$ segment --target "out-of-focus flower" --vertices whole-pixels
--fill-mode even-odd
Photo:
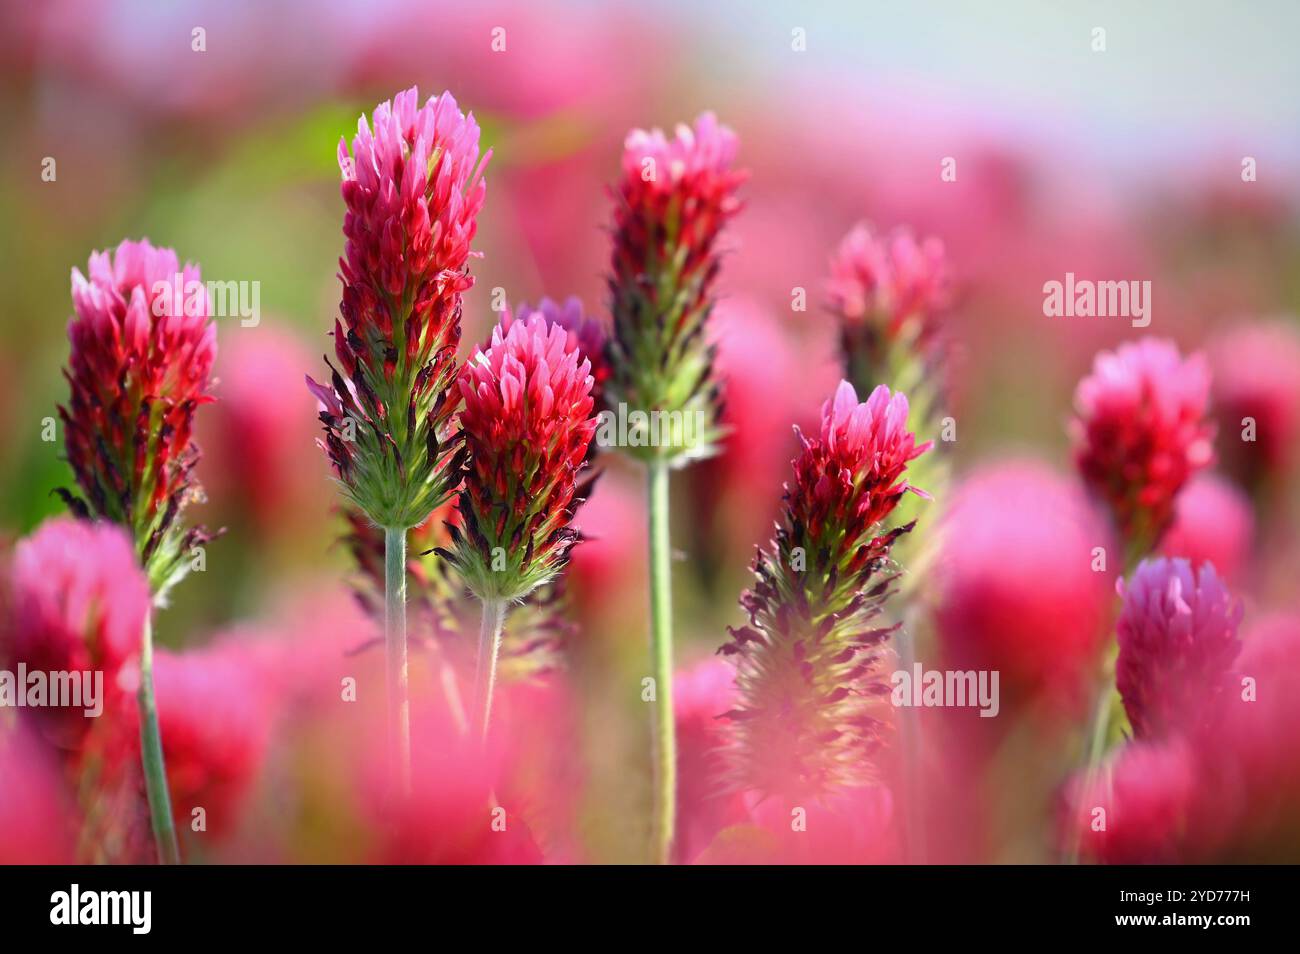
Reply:
[[[535,312],[528,318],[494,330],[488,350],[479,350],[464,367],[459,385],[465,404],[460,420],[470,461],[458,504],[462,527],[452,527],[453,546],[441,551],[480,600],[518,600],[562,571],[578,535],[571,526],[580,472],[596,426],[590,394],[593,383],[590,366],[566,331]]]
[[[72,292],[75,315],[67,324],[72,351],[66,375],[72,392],[69,403],[58,410],[65,426],[65,448],[83,498],[60,488],[60,495],[77,516],[105,518],[129,528],[159,600],[189,569],[189,548],[210,538],[202,528],[185,529],[179,519],[185,506],[203,496],[192,474],[200,453],[191,439],[195,408],[214,399],[207,393],[216,352],[216,336],[206,289],[196,265],[181,266],[174,250],[152,246],[147,240],[122,242],[115,251],[91,254],[87,277],[73,269]]]
[[[1078,836],[1081,856],[1101,863],[1118,864],[1171,863],[1185,859],[1188,822],[1194,811],[1198,783],[1196,758],[1184,741],[1178,738],[1167,742],[1130,744],[1117,751],[1094,780],[1091,789],[1085,789],[1082,775],[1074,780],[1066,796],[1063,831],[1065,840]]]
[[[1206,360],[1199,354],[1183,359],[1171,341],[1145,339],[1096,356],[1092,374],[1081,381],[1075,395],[1077,418],[1070,423],[1076,464],[1089,489],[1107,504],[1126,545],[1130,561],[1149,553],[1173,520],[1175,497],[1190,477],[1213,461],[1212,427],[1207,420],[1210,378]]]
[[[841,343],[848,376],[855,386],[864,390],[882,383],[914,393],[916,382],[897,380],[901,364],[910,361],[933,365],[941,330],[936,319],[950,304],[951,292],[943,243],[934,237],[918,241],[909,229],[899,228],[885,235],[878,235],[866,224],[858,224],[843,239],[832,258],[828,292],[830,309],[839,318]]]
[[[499,767],[499,753],[481,746],[471,735],[462,734],[450,723],[432,714],[417,711],[413,724],[412,797],[393,803],[387,797],[382,764],[369,765],[360,777],[361,793],[368,820],[373,819],[374,841],[371,862],[387,864],[531,864],[543,859],[521,815],[491,798]]]
[[[779,485],[798,446],[789,424],[815,425],[818,405],[844,375],[832,360],[815,361],[797,342],[771,311],[755,303],[730,297],[719,302],[709,321],[718,352],[715,368],[726,397],[721,422],[737,439],[725,441],[718,454],[694,468],[687,484],[692,499],[691,550],[701,571],[738,565],[749,557],[753,543],[768,533],[780,507],[771,489]]]
[[[49,752],[36,743],[20,728],[9,727],[0,730],[0,776],[4,781],[0,786],[0,865],[69,864],[74,861],[75,817],[71,811],[70,794],[63,786],[58,765],[49,759]]]
[[[935,567],[937,634],[944,654],[957,666],[999,670],[1004,692],[1025,695],[1043,693],[1071,705],[1093,666],[1104,637],[1113,594],[1114,571],[1096,572],[1095,548],[1109,549],[1110,537],[1106,527],[1074,485],[1041,463],[1014,459],[983,467],[970,474],[954,493],[942,524],[941,551]]]
[[[221,399],[199,428],[208,452],[202,470],[213,504],[225,515],[238,507],[264,540],[292,537],[311,521],[317,521],[328,500],[329,486],[324,474],[302,464],[304,449],[309,448],[314,438],[311,414],[316,402],[298,386],[297,375],[311,355],[296,337],[266,323],[256,329],[229,336],[215,370],[220,383]]]
[[[714,351],[704,334],[720,264],[717,241],[724,224],[741,208],[735,193],[745,174],[732,168],[737,146],[735,135],[707,112],[691,128],[681,124],[671,140],[660,130],[633,130],[625,141],[621,178],[615,197],[610,285],[613,326],[609,346],[611,407],[624,402],[630,411],[659,412],[699,422],[692,441],[629,440],[629,452],[646,457],[674,460],[708,456],[718,438],[719,390],[712,374]]]
[[[449,92],[418,105],[418,91],[414,87],[375,107],[372,130],[362,116],[350,155],[346,140],[340,141],[339,160],[343,179],[345,254],[340,261],[343,295],[333,334],[335,354],[342,372],[332,366],[329,384],[306,380],[321,404],[325,448],[350,499],[379,526],[404,529],[418,525],[454,491],[463,459],[450,432],[456,407],[454,388],[462,293],[472,285],[467,264],[486,187],[481,174],[491,150],[480,159],[478,123],[461,112]]]
[[[8,573],[7,621],[0,633],[0,659],[11,669],[21,662],[32,672],[101,672],[104,712],[107,716],[121,709],[122,693],[117,679],[123,667],[137,651],[150,607],[150,590],[126,531],[116,525],[57,518],[45,522],[33,535],[17,544]],[[39,709],[45,729],[57,745],[76,752],[95,720],[84,717],[83,707]]]
[[[1229,682],[1229,670],[1241,647],[1237,632],[1243,608],[1229,593],[1209,563],[1194,571],[1187,560],[1160,558],[1141,562],[1128,583],[1117,584],[1124,603],[1117,625],[1119,648],[1115,679],[1134,733],[1138,739],[1159,739],[1214,717]]]
[[[675,860],[687,864],[708,846],[723,827],[740,822],[747,816],[742,792],[719,792],[719,783],[725,772],[724,750],[729,722],[723,715],[736,704],[735,670],[724,661],[712,657],[676,674],[673,695],[677,734],[677,829],[674,841]]]
[[[1214,721],[1201,725],[1193,740],[1204,765],[1204,829],[1198,842],[1212,860],[1293,861],[1300,844],[1300,737],[1295,728],[1300,722],[1300,616],[1282,615],[1263,619],[1249,629],[1242,640],[1243,647],[1234,667],[1236,675]]]
[[[1216,473],[1202,473],[1192,479],[1177,497],[1173,524],[1162,539],[1159,550],[1162,556],[1187,558],[1194,567],[1208,562],[1228,581],[1234,581],[1245,569],[1251,553],[1255,527],[1255,520],[1250,500],[1235,484]]]
[[[796,799],[863,785],[872,778],[871,754],[879,744],[884,726],[882,700],[890,688],[880,678],[880,658],[894,629],[878,620],[897,576],[889,557],[892,545],[911,525],[888,529],[884,524],[910,487],[904,475],[910,462],[931,447],[917,444],[907,427],[908,399],[881,386],[861,405],[851,384],[844,381],[823,408],[820,435],[804,443],[794,463],[795,480],[786,486],[785,507],[772,545],[758,553],[753,567],[757,583],[740,598],[749,618],[748,625],[731,629],[731,640],[718,651],[736,661],[740,703],[728,714],[735,724],[730,770],[740,787]]]
[[[1226,470],[1253,488],[1266,476],[1291,474],[1296,462],[1297,439],[1300,435],[1300,380],[1295,371],[1300,365],[1300,335],[1291,321],[1277,321],[1251,324],[1232,329],[1213,341],[1208,351],[1213,371],[1214,405],[1221,435],[1220,450]]]
[[[244,646],[231,642],[195,651],[175,653],[159,649],[155,657],[156,700],[174,816],[179,830],[191,830],[195,809],[203,808],[207,835],[218,839],[235,828],[242,807],[259,774],[267,752],[274,717],[271,689],[264,672]]]

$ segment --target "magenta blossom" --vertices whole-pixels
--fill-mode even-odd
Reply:
[[[870,757],[881,742],[886,725],[888,685],[880,678],[892,628],[881,617],[898,574],[890,558],[893,542],[912,526],[889,527],[886,522],[909,487],[905,474],[909,462],[927,450],[907,428],[908,399],[881,386],[861,405],[852,386],[844,381],[823,408],[820,435],[804,439],[773,542],[754,559],[755,585],[741,597],[749,625],[731,629],[731,639],[718,650],[736,663],[739,703],[729,714],[734,726],[730,771],[737,786],[792,799],[818,796],[870,783],[875,771]]]
[[[737,147],[737,137],[707,112],[691,127],[680,124],[671,140],[660,130],[633,130],[625,141],[621,178],[615,197],[610,286],[613,323],[609,346],[611,401],[626,403],[631,410],[699,416],[701,437],[692,445],[646,443],[638,455],[673,460],[709,456],[721,434],[717,425],[721,395],[712,373],[714,350],[705,337],[706,322],[716,294],[714,287],[720,268],[718,241],[724,226],[741,208],[735,193],[746,176],[733,168]]]
[[[340,366],[325,385],[308,378],[308,388],[319,398],[326,435],[323,444],[350,498],[379,526],[405,529],[420,524],[454,489],[459,466],[453,434],[455,354],[460,335],[461,294],[473,284],[467,270],[478,216],[486,194],[482,173],[491,151],[480,159],[478,126],[471,115],[463,115],[449,92],[418,105],[418,92],[414,87],[375,107],[372,131],[363,115],[349,155],[346,140],[339,145],[346,245],[340,264],[343,295],[334,330],[334,351]]]
[[[58,490],[75,514],[107,519],[128,527],[160,597],[189,570],[189,548],[209,538],[200,527],[186,531],[179,522],[182,509],[203,496],[193,473],[200,454],[191,439],[196,407],[214,400],[208,392],[216,350],[216,335],[206,290],[196,265],[181,265],[175,251],[142,242],[123,241],[115,251],[91,254],[87,276],[72,270],[72,295],[76,315],[67,324],[72,353],[66,373],[72,398],[59,412],[65,428],[65,448],[83,498]]]
[[[7,602],[8,618],[0,637],[0,662],[11,671],[21,662],[31,671],[103,672],[104,710],[110,714],[120,708],[122,697],[118,676],[137,651],[150,607],[149,585],[138,565],[128,533],[116,525],[57,518],[43,523],[33,535],[17,544],[9,571]],[[76,752],[93,724],[80,708],[39,710],[56,744]]]
[[[1229,670],[1242,647],[1236,632],[1242,616],[1242,604],[1233,598],[1208,562],[1195,571],[1187,560],[1158,558],[1141,563],[1126,586],[1122,581],[1116,585],[1124,600],[1117,626],[1119,650],[1115,679],[1135,735],[1140,739],[1161,738],[1212,719],[1229,682]]]
[[[1196,354],[1184,360],[1171,342],[1145,338],[1098,355],[1091,375],[1080,382],[1075,397],[1077,416],[1071,426],[1076,464],[1086,484],[1109,508],[1132,559],[1149,553],[1173,520],[1175,498],[1190,477],[1213,461],[1212,428],[1207,419],[1210,378],[1205,358]]]
[[[463,367],[458,387],[465,404],[460,417],[470,461],[457,507],[464,526],[452,528],[453,546],[447,554],[470,590],[481,599],[517,600],[554,577],[565,565],[577,535],[570,526],[581,469],[597,424],[593,414],[591,366],[567,331],[535,313],[494,330],[489,348],[477,352]]]

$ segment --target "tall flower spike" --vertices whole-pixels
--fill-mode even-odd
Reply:
[[[908,465],[932,445],[918,445],[907,426],[908,400],[881,385],[861,405],[851,384],[842,381],[833,399],[823,405],[820,436],[802,440],[803,448],[794,462],[794,482],[786,485],[783,511],[772,545],[758,552],[753,568],[757,583],[740,598],[749,624],[731,630],[731,639],[718,652],[734,659],[741,702],[728,716],[733,720],[735,743],[730,755],[735,782],[746,788],[790,798],[813,797],[869,783],[873,771],[868,758],[882,739],[890,689],[880,678],[880,662],[893,628],[879,618],[900,572],[890,558],[891,547],[912,525],[886,526],[893,512],[910,487],[905,476]]]
[[[378,526],[405,529],[418,525],[455,490],[462,459],[451,431],[456,405],[454,391],[462,293],[473,284],[468,269],[477,216],[485,197],[484,169],[491,151],[479,157],[479,129],[472,115],[462,114],[450,92],[431,98],[420,108],[415,87],[375,107],[372,130],[362,115],[350,154],[345,140],[339,146],[346,246],[339,268],[344,292],[333,334],[336,361],[327,384],[306,380],[322,406],[323,444],[348,495]]]
[[[1206,362],[1199,354],[1183,359],[1171,341],[1145,339],[1097,355],[1092,374],[1081,381],[1074,396],[1077,415],[1071,426],[1076,465],[1086,484],[1108,507],[1127,548],[1128,564],[1151,551],[1173,519],[1175,497],[1190,477],[1213,461],[1213,429],[1207,418],[1210,378]]]
[[[469,589],[482,601],[516,601],[555,577],[564,566],[578,534],[570,527],[581,468],[595,430],[590,367],[565,329],[550,323],[538,312],[495,328],[488,349],[477,351],[463,368],[458,386],[465,403],[460,417],[470,461],[458,507],[463,526],[453,530],[453,544],[445,553]]]
[[[142,241],[123,241],[116,250],[91,254],[87,275],[72,270],[72,295],[75,315],[67,324],[72,353],[65,375],[72,391],[68,404],[58,409],[65,428],[65,450],[81,492],[80,499],[61,487],[57,492],[76,515],[105,519],[125,526],[131,534],[157,600],[163,603],[170,588],[189,571],[191,547],[210,538],[202,528],[185,529],[181,517],[185,507],[203,496],[193,473],[200,453],[191,439],[196,408],[213,400],[208,392],[216,350],[216,332],[197,265],[180,265],[175,251]]]
[[[865,391],[883,383],[905,391],[911,398],[913,419],[925,420],[942,390],[932,378],[942,353],[942,330],[937,319],[950,304],[951,295],[947,263],[942,242],[935,238],[917,239],[904,227],[880,237],[866,224],[858,224],[844,237],[832,258],[828,288],[829,307],[839,320],[840,340],[847,375],[855,387]],[[926,390],[927,407],[917,406],[922,387]]]
[[[1119,653],[1116,670],[1117,685],[1136,738],[1157,739],[1187,732],[1214,721],[1215,704],[1229,688],[1229,670],[1242,646],[1236,632],[1243,613],[1241,603],[1233,598],[1208,562],[1194,570],[1188,560],[1160,558],[1141,562],[1127,586],[1117,583],[1124,604],[1117,624]]]
[[[475,730],[482,737],[488,732],[506,606],[553,580],[565,566],[578,534],[570,525],[577,503],[578,479],[595,429],[590,368],[567,331],[535,312],[526,319],[496,326],[487,351],[479,350],[463,368],[459,384],[465,404],[461,417],[470,463],[457,504],[463,526],[452,529],[452,548],[440,550],[482,604],[476,675]]]
[[[671,141],[659,130],[634,130],[625,141],[621,179],[615,198],[610,288],[613,325],[609,349],[611,403],[625,403],[630,411],[673,415],[693,421],[692,439],[629,440],[629,451],[644,458],[677,461],[710,455],[719,437],[719,389],[712,372],[714,353],[703,332],[713,301],[713,287],[720,265],[716,242],[724,225],[741,207],[735,193],[746,175],[732,168],[737,145],[735,135],[707,112],[691,127],[680,125]]]

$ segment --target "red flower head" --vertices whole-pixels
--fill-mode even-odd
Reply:
[[[700,439],[687,448],[675,443],[643,446],[638,452],[648,456],[675,459],[707,456],[720,434],[717,424],[719,395],[712,373],[714,349],[707,343],[704,328],[713,300],[713,287],[720,265],[716,244],[723,226],[741,207],[735,193],[746,175],[732,168],[737,146],[735,135],[707,112],[698,118],[694,127],[680,126],[670,141],[661,130],[632,130],[625,142],[622,177],[615,196],[611,285],[613,326],[609,349],[611,402],[625,402],[631,410],[701,416]]]
[[[1185,862],[1189,822],[1200,813],[1196,812],[1198,773],[1196,756],[1181,738],[1159,743],[1137,742],[1119,749],[1087,789],[1083,775],[1074,777],[1068,789],[1062,816],[1062,844],[1070,845],[1077,838],[1082,856],[1105,864],[1145,864]]]
[[[936,632],[947,666],[999,670],[1004,692],[1020,698],[1037,697],[1069,709],[1081,701],[1081,691],[1092,677],[1111,620],[1114,572],[1094,572],[1094,548],[1111,546],[1110,530],[1076,483],[1033,460],[1010,460],[974,470],[955,490],[942,520],[940,552],[934,568]]]
[[[735,773],[742,787],[799,798],[868,782],[872,769],[866,758],[878,743],[883,725],[879,706],[890,687],[879,680],[879,662],[892,628],[879,619],[897,574],[889,557],[892,545],[911,525],[887,529],[885,523],[909,487],[904,475],[909,462],[927,450],[907,428],[908,399],[882,385],[861,405],[851,385],[842,381],[833,400],[824,404],[820,436],[803,440],[803,450],[794,462],[795,480],[786,487],[784,511],[772,546],[755,557],[756,586],[741,597],[750,625],[731,630],[732,638],[719,652],[735,657],[741,704],[729,714],[736,724]]]
[[[522,304],[512,320],[525,320],[534,314],[541,314],[547,321],[568,331],[571,346],[576,346],[581,357],[590,362],[593,379],[592,396],[594,407],[598,409],[604,406],[604,395],[606,384],[610,376],[610,368],[605,355],[608,336],[606,329],[595,317],[585,315],[581,301],[576,297],[570,297],[561,304],[546,298],[541,299],[535,309]],[[509,323],[503,320],[503,326]]]
[[[910,231],[901,227],[884,236],[875,235],[869,225],[858,224],[845,236],[832,258],[828,303],[840,322],[841,345],[850,377],[859,389],[881,383],[904,384],[894,380],[899,357],[915,355],[934,365],[939,328],[935,318],[949,306],[951,295],[946,257],[942,241],[930,237],[918,242]]]
[[[1217,707],[1230,682],[1229,670],[1242,646],[1236,632],[1242,616],[1242,605],[1233,599],[1209,563],[1194,571],[1187,560],[1160,558],[1141,562],[1128,584],[1117,584],[1124,603],[1117,625],[1119,648],[1115,679],[1134,733],[1140,739],[1161,738],[1214,718]]]
[[[114,252],[92,253],[87,277],[73,269],[72,292],[75,314],[67,326],[72,351],[66,375],[72,392],[69,403],[58,410],[65,426],[65,448],[84,500],[60,488],[60,496],[78,516],[105,518],[130,529],[159,598],[188,571],[189,548],[209,538],[200,527],[185,531],[178,519],[186,504],[203,496],[192,474],[200,453],[191,439],[195,409],[214,399],[207,393],[216,352],[216,336],[206,291],[196,265],[180,265],[175,251],[142,242],[123,241]]]
[[[415,87],[375,108],[372,131],[362,116],[350,155],[346,141],[340,141],[339,158],[343,179],[345,254],[340,262],[343,296],[333,335],[340,370],[332,369],[328,386],[306,379],[322,405],[323,443],[350,497],[381,527],[415,527],[455,489],[455,439],[448,433],[454,413],[455,350],[460,336],[461,295],[473,282],[467,271],[478,214],[486,192],[481,173],[491,153],[479,156],[479,129],[472,115],[463,115],[449,92],[419,105]]]
[[[190,830],[194,809],[203,807],[208,834],[216,839],[235,828],[242,805],[252,788],[264,762],[269,743],[273,716],[269,687],[252,652],[233,642],[198,651],[173,653],[160,649],[155,658],[156,699],[173,810],[178,828]]]
[[[1210,380],[1206,363],[1199,354],[1184,360],[1170,341],[1145,339],[1097,355],[1092,375],[1080,382],[1074,399],[1078,416],[1072,423],[1076,465],[1089,488],[1108,505],[1128,549],[1130,561],[1149,553],[1173,519],[1175,497],[1190,477],[1213,461],[1212,428],[1206,420]]]
[[[1179,495],[1176,501],[1174,521],[1162,539],[1158,551],[1163,556],[1187,558],[1194,567],[1209,561],[1228,583],[1237,580],[1248,568],[1255,532],[1255,519],[1250,500],[1245,493],[1230,481],[1217,474],[1207,472],[1195,476]]]
[[[45,522],[31,537],[17,544],[9,571],[6,631],[0,633],[0,659],[10,671],[23,662],[29,671],[60,672],[102,671],[105,716],[119,709],[122,697],[117,675],[137,650],[150,607],[150,588],[136,561],[130,539],[122,528],[109,524],[58,518]],[[47,718],[47,731],[60,746],[77,751],[93,723],[81,708],[40,710]]]
[[[575,496],[584,459],[595,430],[590,362],[581,358],[576,343],[566,331],[535,312],[526,319],[497,326],[486,351],[480,349],[464,367],[458,384],[465,403],[460,419],[470,460],[457,507],[464,527],[454,528],[451,552],[443,551],[471,591],[481,600],[517,600],[552,578],[563,568],[578,534],[569,525],[578,501]]]

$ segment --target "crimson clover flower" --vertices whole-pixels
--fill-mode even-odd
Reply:
[[[632,130],[625,142],[620,182],[614,194],[615,201],[610,285],[613,325],[608,350],[610,369],[608,392],[611,405],[625,403],[630,410],[692,418],[690,441],[684,432],[667,441],[629,440],[632,452],[648,458],[677,461],[710,455],[719,436],[720,394],[713,373],[714,348],[707,343],[704,329],[713,304],[714,286],[720,267],[717,237],[741,205],[735,194],[746,174],[732,168],[737,145],[736,136],[707,112],[691,128],[681,124],[671,140],[660,130]]]
[[[67,324],[72,353],[65,374],[71,390],[69,402],[58,409],[65,431],[65,450],[82,496],[59,487],[56,491],[76,516],[109,520],[128,527],[158,602],[188,572],[190,548],[211,538],[202,527],[186,529],[180,519],[184,509],[203,495],[193,472],[200,454],[192,439],[194,411],[214,398],[208,393],[216,350],[216,335],[206,290],[197,265],[180,265],[174,250],[154,247],[146,240],[121,242],[116,250],[92,253],[86,275],[73,268],[72,293],[75,315]]]
[[[906,492],[921,493],[906,482],[907,465],[932,446],[918,443],[907,425],[908,399],[881,385],[861,404],[852,385],[844,381],[823,408],[820,435],[810,439],[804,436],[773,543],[757,554],[753,569],[757,583],[741,597],[749,625],[731,629],[731,639],[718,652],[734,658],[741,703],[727,715],[733,721],[735,745],[730,754],[735,781],[746,788],[796,798],[867,784],[873,776],[869,757],[881,740],[884,726],[882,699],[891,689],[880,679],[882,658],[894,627],[879,619],[900,572],[891,559],[892,544],[913,525],[888,527],[889,519]]]
[[[828,286],[829,307],[838,320],[841,347],[848,377],[856,387],[865,391],[882,383],[905,390],[911,398],[914,419],[921,409],[917,407],[917,388],[940,369],[943,336],[939,318],[952,302],[949,273],[943,243],[934,237],[918,240],[908,228],[898,228],[882,236],[866,224],[858,224],[846,235],[832,256]]]
[[[418,91],[413,87],[373,110],[373,130],[362,115],[350,151],[345,139],[339,145],[346,246],[340,265],[343,295],[333,334],[336,361],[327,384],[306,380],[321,404],[325,448],[348,497],[378,526],[404,529],[418,525],[454,491],[463,455],[458,455],[458,438],[451,433],[456,404],[454,389],[462,294],[473,284],[468,269],[477,216],[486,195],[482,174],[491,150],[480,157],[478,124],[446,92],[418,106]]]
[[[507,316],[493,331],[488,348],[477,351],[463,367],[458,385],[465,404],[460,417],[469,461],[458,503],[461,526],[451,525],[452,547],[442,551],[470,590],[483,602],[514,601],[553,579],[565,565],[578,534],[570,525],[584,461],[597,424],[593,415],[591,366],[567,331],[535,311],[516,321]]]
[[[1194,569],[1188,560],[1160,558],[1141,562],[1127,584],[1117,584],[1124,602],[1117,625],[1119,650],[1115,680],[1135,736],[1141,739],[1162,738],[1173,733],[1184,733],[1213,720],[1217,705],[1230,683],[1230,669],[1242,646],[1237,633],[1243,610],[1208,562]]]
[[[1173,520],[1175,497],[1189,479],[1213,460],[1212,427],[1207,418],[1210,378],[1207,364],[1200,354],[1184,359],[1171,341],[1145,339],[1096,356],[1092,374],[1081,381],[1075,395],[1077,418],[1071,423],[1076,465],[1086,484],[1108,507],[1132,559],[1149,553]]]

